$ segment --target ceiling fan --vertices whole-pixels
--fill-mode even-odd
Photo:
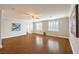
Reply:
[[[32,14],[24,13],[26,15],[30,16],[33,20],[36,19],[40,19],[40,18]]]
[[[28,13],[22,12],[18,12],[21,13],[22,13],[26,15],[26,16],[30,16],[33,20],[37,19],[41,19],[35,15]],[[16,11],[15,8],[10,8],[14,11]]]

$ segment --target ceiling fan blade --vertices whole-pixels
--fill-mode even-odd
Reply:
[[[39,17],[32,16],[33,19],[39,19]]]
[[[39,19],[39,17],[34,16],[27,13],[24,13],[24,14],[32,17],[32,19]]]
[[[33,19],[36,19],[34,18],[36,17],[32,16]]]
[[[26,13],[23,14],[31,16],[29,15],[31,14]]]

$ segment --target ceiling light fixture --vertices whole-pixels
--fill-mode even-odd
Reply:
[[[23,13],[26,15],[31,16],[34,21],[34,19],[38,19],[40,18],[35,15],[31,13],[32,14],[27,13]]]

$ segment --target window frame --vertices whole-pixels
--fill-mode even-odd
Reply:
[[[49,21],[48,24],[48,31],[59,31],[59,21],[55,20],[56,21]]]

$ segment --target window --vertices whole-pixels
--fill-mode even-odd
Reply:
[[[42,31],[42,23],[36,23],[36,30],[38,31]]]
[[[59,22],[57,21],[50,21],[48,24],[48,31],[58,31],[59,29]]]

